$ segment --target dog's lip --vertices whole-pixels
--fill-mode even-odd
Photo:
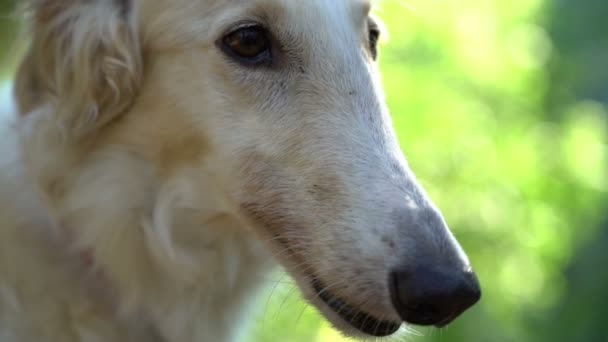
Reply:
[[[370,314],[357,309],[348,304],[343,300],[329,292],[322,282],[317,278],[312,278],[312,286],[318,297],[333,311],[342,319],[358,330],[368,335],[378,337],[390,336],[396,332],[400,327],[402,323],[378,319]]]

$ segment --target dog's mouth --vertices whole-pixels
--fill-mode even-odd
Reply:
[[[330,293],[318,278],[313,278],[312,282],[312,286],[318,297],[333,311],[342,319],[358,330],[370,336],[381,337],[392,335],[400,328],[402,322],[397,322],[382,320],[375,317],[350,305],[340,298]]]

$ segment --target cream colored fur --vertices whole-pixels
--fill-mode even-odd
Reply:
[[[397,145],[368,48],[367,18],[370,4],[360,0],[304,1],[272,0],[239,1],[199,0],[28,0],[25,7],[31,42],[14,83],[18,115],[5,115],[0,126],[0,342],[79,341],[240,341],[251,298],[277,260],[295,278],[307,299],[338,328],[349,334],[357,334],[314,294],[310,282],[313,275],[352,304],[382,319],[399,319],[388,298],[387,271],[396,266],[416,263],[416,254],[468,263],[444,223],[442,218],[416,182]],[[230,26],[243,19],[265,21],[286,44],[283,63],[274,70],[246,68],[228,59],[215,43]]]

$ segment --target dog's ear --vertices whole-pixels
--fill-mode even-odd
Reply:
[[[141,51],[130,6],[132,0],[27,0],[24,10],[30,23],[31,43],[16,76],[15,90],[20,111],[23,115],[44,105],[52,110],[53,119],[68,137],[77,139],[91,132],[120,115],[132,102],[138,89],[142,71]]]

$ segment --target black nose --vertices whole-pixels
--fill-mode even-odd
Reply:
[[[390,276],[390,288],[392,304],[405,322],[418,325],[434,325],[438,327],[445,326],[478,301],[482,295],[476,275],[472,272],[452,272],[427,268],[420,268],[413,271],[400,271],[392,272]]]

